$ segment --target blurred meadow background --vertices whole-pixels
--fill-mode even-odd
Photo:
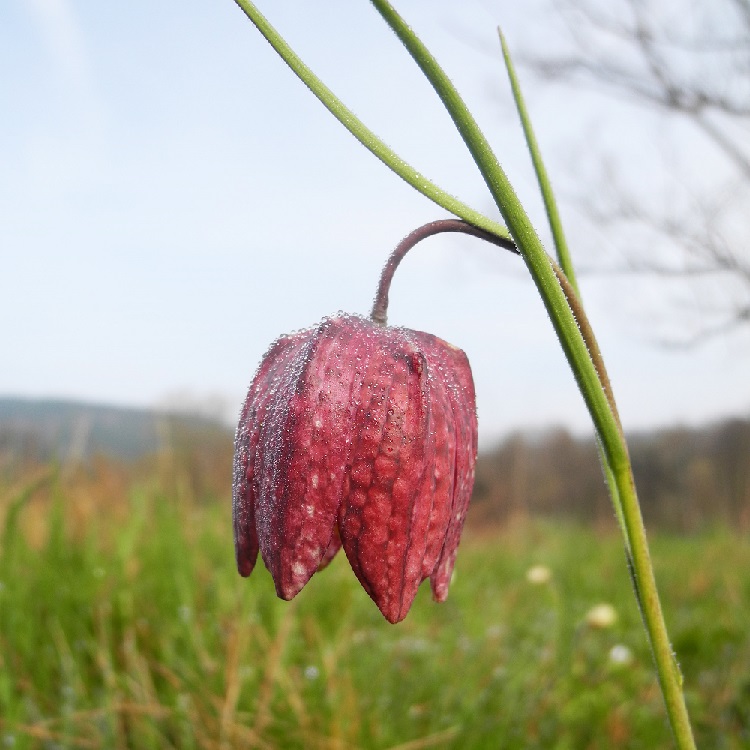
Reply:
[[[480,432],[477,480],[449,599],[439,606],[422,590],[405,622],[390,627],[358,584],[342,554],[290,604],[278,600],[263,565],[246,581],[234,570],[230,505],[232,425],[256,365],[273,339],[337,311],[367,312],[383,262],[401,236],[444,213],[397,179],[350,138],[294,78],[232,2],[77,4],[70,0],[9,0],[0,8],[0,245],[0,748],[206,748],[417,750],[425,748],[653,749],[673,746],[586,412],[542,307],[518,259],[464,237],[436,237],[405,260],[391,290],[390,321],[441,336],[467,352],[476,379]],[[549,248],[544,213],[502,67],[496,29],[503,24],[562,212],[586,308],[605,356],[627,434],[664,608],[700,748],[750,748],[750,223],[750,18],[746,0],[629,0],[401,1],[394,3],[444,65],[476,115]],[[434,95],[367,1],[258,3],[309,64],[359,116],[420,171],[477,209],[496,215],[485,187]]]
[[[480,457],[475,492],[448,602],[435,605],[424,585],[405,622],[387,625],[340,555],[290,603],[278,600],[262,563],[248,580],[236,574],[230,531],[231,431],[207,420],[48,403],[34,405],[35,419],[46,413],[45,439],[54,434],[60,443],[45,445],[17,404],[0,437],[0,744],[16,748],[559,748],[669,748],[671,736],[593,444],[560,431],[529,437],[514,435]],[[750,421],[734,421],[701,431],[676,431],[636,437],[631,444],[667,619],[701,748],[746,748],[750,740],[750,501]],[[51,457],[88,423],[86,450],[72,462]],[[112,443],[126,456],[134,438],[143,446],[156,439],[155,451],[116,460]],[[109,455],[96,454],[96,446],[109,444]]]

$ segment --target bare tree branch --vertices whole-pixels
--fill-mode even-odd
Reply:
[[[544,80],[568,87],[573,97],[582,87],[666,116],[660,137],[668,139],[669,127],[690,124],[698,152],[680,154],[684,164],[693,166],[713,148],[714,159],[705,163],[712,180],[689,185],[679,174],[671,176],[668,164],[662,165],[661,174],[671,178],[683,196],[681,210],[664,208],[637,188],[625,187],[610,175],[578,197],[585,215],[610,236],[624,235],[626,246],[622,248],[623,263],[588,266],[600,273],[639,273],[650,276],[692,279],[724,278],[740,294],[718,293],[716,317],[683,339],[693,344],[750,323],[750,236],[736,228],[745,226],[750,179],[750,0],[712,0],[711,4],[684,0],[665,4],[659,0],[616,0],[606,4],[583,0],[551,0],[552,9],[568,33],[562,49],[544,53],[531,50],[520,57],[523,64]],[[604,153],[599,156],[605,172],[610,160],[626,171],[630,165],[623,153]],[[625,230],[651,239],[648,251],[633,244]],[[668,140],[677,149],[683,142],[676,138]]]

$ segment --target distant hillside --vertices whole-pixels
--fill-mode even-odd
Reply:
[[[65,400],[42,400],[0,397],[0,452],[38,460],[57,459],[63,461],[75,461],[89,458],[94,455],[103,454],[117,459],[130,460],[156,452],[168,441],[176,423],[188,429],[230,433],[230,429],[216,421],[204,417]]]

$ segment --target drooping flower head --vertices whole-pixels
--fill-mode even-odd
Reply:
[[[233,516],[237,565],[242,576],[251,575],[259,550],[281,598],[292,599],[316,572],[327,565],[342,546],[357,579],[391,623],[406,617],[421,582],[429,578],[434,600],[445,601],[473,485],[477,448],[477,424],[473,378],[465,352],[428,333],[386,326],[389,287],[395,270],[408,251],[421,240],[441,232],[463,232],[517,253],[514,243],[459,220],[444,219],[420,226],[398,244],[383,270],[370,318],[341,314],[325,319],[314,328],[278,338],[263,358],[244,403],[236,433],[233,484]]]
[[[359,316],[337,315],[311,329],[279,338],[267,352],[250,387],[236,433],[233,486],[233,512],[237,565],[242,576],[251,574],[259,551],[281,598],[291,599],[342,547],[359,581],[390,623],[405,618],[421,582],[429,577],[434,599],[446,599],[464,519],[473,486],[477,438],[474,385],[465,353],[429,333],[381,326]]]

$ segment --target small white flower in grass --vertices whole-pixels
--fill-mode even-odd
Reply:
[[[529,583],[536,585],[542,585],[547,583],[551,580],[552,574],[551,570],[546,565],[535,565],[528,569],[526,574],[526,578]]]
[[[628,647],[622,644],[617,644],[611,648],[609,654],[609,659],[612,664],[619,666],[627,666],[632,662],[633,658],[632,653]]]
[[[612,605],[606,603],[602,603],[594,606],[588,611],[585,618],[588,625],[593,628],[600,629],[606,629],[611,627],[617,622],[618,616],[616,610]]]
[[[307,680],[312,681],[316,680],[319,677],[320,673],[319,669],[313,665],[307,665],[304,670],[304,675]]]

